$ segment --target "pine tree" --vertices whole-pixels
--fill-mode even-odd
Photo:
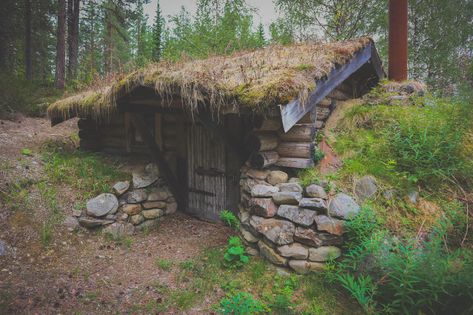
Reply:
[[[64,89],[65,83],[65,42],[66,20],[66,0],[58,0],[58,14],[57,37],[56,60],[55,85],[57,89]]]
[[[77,72],[78,59],[79,39],[79,24],[80,4],[80,0],[68,0],[67,6],[68,38],[67,36],[68,48],[68,80],[72,80],[76,78]]]
[[[256,30],[257,41],[256,46],[259,47],[264,47],[266,44],[265,33],[263,24],[260,22],[258,25],[257,32]]]
[[[154,61],[158,61],[160,60],[162,55],[163,43],[162,41],[163,37],[164,21],[160,7],[160,3],[159,0],[157,2],[156,15],[153,27],[153,35],[154,43],[153,56],[152,56]]]

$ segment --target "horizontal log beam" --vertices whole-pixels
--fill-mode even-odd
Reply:
[[[287,157],[306,158],[310,158],[313,156],[314,146],[314,142],[283,142],[279,144],[276,150],[280,157]]]
[[[279,135],[281,141],[286,142],[311,142],[314,140],[315,134],[315,125],[313,124],[301,124],[294,126],[289,132],[285,133],[281,132]]]
[[[250,163],[252,167],[260,169],[274,164],[279,160],[279,156],[277,152],[273,151],[261,151],[263,152],[258,152],[254,153],[250,159]]]
[[[312,159],[300,158],[284,158],[280,157],[278,161],[274,164],[282,167],[294,168],[303,169],[308,168],[314,166],[314,162]]]

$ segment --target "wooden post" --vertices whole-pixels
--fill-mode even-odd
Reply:
[[[171,169],[164,157],[161,150],[155,140],[150,130],[147,126],[143,118],[140,114],[130,113],[130,118],[136,130],[140,133],[142,138],[149,148],[152,156],[158,165],[158,166],[164,177],[167,181],[170,189],[175,198],[175,199],[179,206],[183,199],[184,200],[178,185],[178,182]]]

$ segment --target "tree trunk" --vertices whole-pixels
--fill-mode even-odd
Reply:
[[[56,63],[55,82],[56,88],[60,89],[64,89],[65,83],[65,39],[66,17],[66,0],[58,0],[58,15],[57,38]]]
[[[72,80],[76,78],[77,73],[78,55],[79,29],[80,0],[68,0],[68,80]]]
[[[25,0],[25,16],[24,14],[25,22],[25,73],[26,79],[31,81],[32,79],[32,38],[31,15],[31,4],[30,0]]]

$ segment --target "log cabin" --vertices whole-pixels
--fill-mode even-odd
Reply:
[[[207,220],[217,220],[219,212],[224,209],[237,210],[243,197],[239,181],[243,164],[256,169],[273,169],[294,170],[313,167],[316,148],[315,136],[339,101],[360,97],[366,93],[385,76],[373,39],[364,37],[344,42],[295,44],[287,46],[271,46],[253,51],[239,52],[229,56],[215,56],[202,60],[181,61],[174,63],[162,61],[120,78],[108,86],[95,88],[60,100],[50,106],[47,112],[53,126],[74,117],[78,117],[80,148],[84,150],[102,151],[114,154],[144,154],[150,156],[158,165],[161,173],[179,204],[179,209]]]

